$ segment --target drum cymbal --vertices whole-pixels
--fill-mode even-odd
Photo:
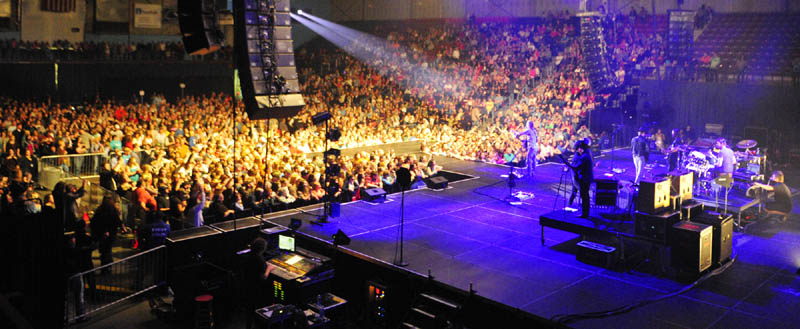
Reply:
[[[742,149],[748,149],[757,146],[758,143],[754,140],[741,140],[736,144],[737,148]]]

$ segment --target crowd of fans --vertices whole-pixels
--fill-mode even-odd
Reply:
[[[582,60],[576,27],[566,18],[552,17],[520,24],[492,23],[443,24],[432,26],[377,26],[371,33],[386,39],[390,45],[372,60],[361,61],[338,48],[314,44],[298,51],[297,62],[307,105],[298,116],[281,122],[249,121],[239,103],[229,95],[188,96],[169,103],[159,94],[144,104],[119,104],[104,100],[81,107],[5,100],[0,111],[3,119],[0,134],[0,191],[3,195],[0,213],[37,212],[43,206],[54,207],[82,193],[80,188],[63,184],[42,199],[34,187],[38,172],[36,156],[101,153],[102,157],[60,159],[56,166],[67,172],[98,172],[103,187],[131,200],[125,225],[145,223],[149,212],[160,211],[174,228],[218,221],[242,215],[315,203],[328,198],[341,202],[359,199],[366,188],[381,187],[389,191],[397,190],[395,172],[400,166],[410,169],[417,184],[441,170],[431,155],[445,155],[462,159],[502,164],[529,156],[514,133],[531,120],[539,132],[539,160],[569,151],[576,140],[592,136],[585,119],[603,97],[592,93],[580,66]],[[423,146],[418,154],[398,154],[386,147],[332,159],[342,170],[330,178],[336,188],[326,194],[322,153],[325,135],[322,127],[311,124],[311,115],[327,110],[333,114],[330,124],[344,133],[331,147],[350,148],[418,140]],[[622,68],[663,56],[660,35],[639,33],[624,23],[618,23],[615,39],[610,45],[614,65]],[[441,80],[425,79],[414,71],[421,66],[448,78]],[[107,55],[96,49],[87,53]],[[624,70],[617,78],[624,80]]]
[[[204,56],[191,56],[187,55],[181,42],[164,42],[166,41],[135,43],[109,42],[73,42],[61,40],[51,42],[41,41],[37,42],[12,39],[0,40],[0,61],[154,61],[203,60],[229,60],[233,56],[231,47],[225,47],[218,51]]]

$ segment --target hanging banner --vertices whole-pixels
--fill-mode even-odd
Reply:
[[[11,0],[0,0],[0,17],[11,17]]]
[[[145,28],[160,29],[162,26],[162,6],[159,4],[147,4],[135,3],[134,12],[134,28]]]
[[[129,22],[130,17],[129,16],[130,10],[128,1],[124,0],[96,0],[95,17],[96,21],[105,22],[111,22],[118,23]]]

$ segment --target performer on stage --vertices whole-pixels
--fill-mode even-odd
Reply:
[[[673,140],[670,146],[667,151],[668,155],[668,164],[669,162],[668,173],[678,169],[680,165],[681,160],[683,151],[683,147],[685,146],[680,129],[676,128],[671,131]]]
[[[537,164],[537,160],[536,157],[538,153],[538,133],[532,120],[528,120],[526,123],[526,130],[513,133],[523,141],[523,147],[527,150],[526,161],[527,170],[526,177],[531,178],[535,172],[535,168]],[[523,136],[528,138],[522,139]]]
[[[581,143],[585,143],[589,147],[583,152],[588,153],[589,157],[593,159],[593,156],[591,150],[591,139],[587,137],[582,140],[578,140],[575,144],[574,149],[575,147],[576,153],[572,157],[571,162],[573,167],[577,166],[576,160],[579,155],[577,151],[581,144]],[[580,179],[576,171],[573,169],[572,182],[572,189],[569,201],[569,206],[572,207],[575,198],[579,193],[580,184],[579,183]]]
[[[593,160],[589,149],[589,145],[584,141],[579,141],[576,150],[576,154],[570,167],[575,171],[576,178],[579,186],[580,192],[582,211],[581,218],[588,218],[590,208],[589,191],[591,184],[593,181]]]
[[[631,140],[631,147],[633,159],[635,167],[635,175],[634,184],[638,184],[643,166],[646,164],[649,153],[650,152],[647,138],[645,137],[646,131],[644,127],[643,127],[638,130],[638,135]]]
[[[771,185],[756,183],[754,184],[760,187],[767,191],[774,191],[774,201],[770,202],[766,200],[766,193],[761,193],[762,198],[761,202],[765,202],[765,207],[768,213],[776,213],[782,215],[785,222],[786,217],[792,211],[793,203],[791,193],[787,185],[784,184],[784,174],[779,170],[773,172],[770,181],[775,183]]]
[[[724,175],[728,177],[732,177],[736,164],[736,158],[734,152],[728,147],[725,138],[719,138],[715,143],[714,150],[718,150],[718,159],[715,164],[715,168],[719,176]]]

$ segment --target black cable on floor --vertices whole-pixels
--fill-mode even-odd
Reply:
[[[476,187],[477,188],[472,189],[472,193],[487,197],[496,200],[500,201],[504,201],[506,200],[502,199],[495,197],[495,196],[480,192],[478,191],[481,189],[493,187],[501,183],[508,182],[505,180],[500,180],[496,182],[488,185]]]
[[[637,308],[663,300],[672,297],[685,293],[711,277],[718,275],[722,273],[734,264],[738,256],[734,252],[734,255],[729,262],[714,270],[704,275],[692,283],[674,292],[653,298],[647,299],[604,311],[569,314],[558,314],[549,319],[563,325],[573,321],[586,319],[601,318],[625,313]]]

